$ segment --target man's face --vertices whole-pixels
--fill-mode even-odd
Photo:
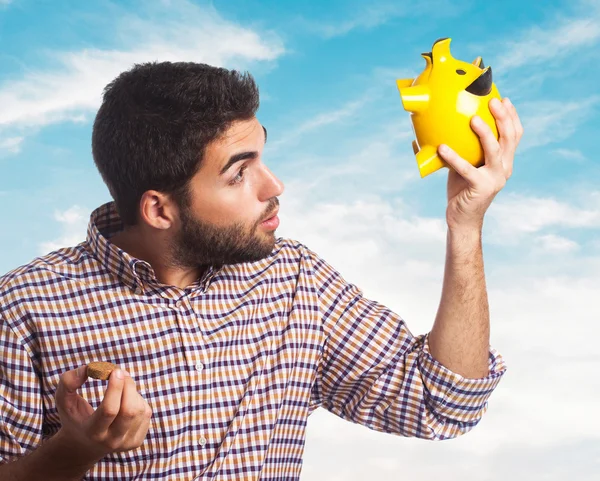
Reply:
[[[202,166],[191,180],[189,206],[180,205],[181,228],[173,241],[173,260],[180,266],[193,267],[211,264],[230,264],[255,261],[265,258],[272,252],[275,242],[275,227],[261,224],[278,210],[279,202],[277,197],[283,193],[283,185],[262,162],[262,153],[266,139],[266,132],[256,118],[246,121],[236,121],[222,136],[207,145]]]

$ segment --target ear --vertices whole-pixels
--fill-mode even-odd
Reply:
[[[148,225],[156,229],[164,230],[169,228],[174,224],[177,214],[177,208],[175,202],[166,195],[161,192],[154,190],[148,190],[142,194],[140,201],[140,210],[139,215],[141,220]]]
[[[433,60],[432,56],[432,52],[428,52],[426,53],[422,53],[421,55],[426,61],[426,69],[432,66]]]
[[[451,38],[443,38],[438,40],[433,44],[432,51],[433,60],[434,62],[438,59],[445,57],[446,59],[451,58],[450,48]]]
[[[478,67],[483,69],[485,67],[483,61],[482,57],[480,56],[479,55],[472,63],[472,64]]]

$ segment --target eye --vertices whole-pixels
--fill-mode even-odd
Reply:
[[[238,184],[242,182],[244,177],[243,174],[247,167],[246,165],[245,165],[241,167],[237,174],[230,183],[230,185],[234,185]]]
[[[466,73],[467,72],[461,69],[457,69],[456,72],[457,74],[461,75],[465,75]]]

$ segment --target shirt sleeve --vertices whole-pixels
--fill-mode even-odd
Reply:
[[[2,353],[0,357],[0,465],[24,455],[29,451],[37,447],[42,442],[43,408],[39,381],[32,364],[31,359],[20,339],[13,331],[6,321],[0,317],[0,349]]]
[[[429,334],[413,336],[400,316],[374,300],[365,299],[361,290],[351,283],[347,283],[335,269],[307,248],[311,260],[314,286],[317,292],[325,340],[322,356],[312,394],[312,404],[321,406],[343,419],[366,426],[374,430],[399,435],[435,440],[454,438],[471,430],[480,420],[487,409],[488,399],[507,369],[500,354],[490,347],[489,354],[489,372],[485,378],[469,379],[451,371],[434,359],[430,353],[428,343]]]

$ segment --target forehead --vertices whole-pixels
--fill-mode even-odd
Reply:
[[[207,145],[207,150],[212,153],[236,150],[243,146],[256,144],[264,139],[264,134],[262,126],[256,117],[251,118],[253,119],[240,121],[234,121],[226,131]]]

